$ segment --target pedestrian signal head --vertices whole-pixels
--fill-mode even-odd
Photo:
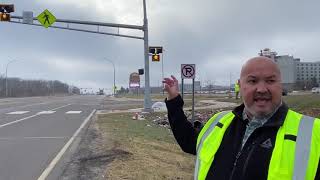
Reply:
[[[152,61],[154,61],[159,62],[160,60],[160,55],[158,54],[153,54],[152,57]]]
[[[12,4],[0,4],[0,12],[5,13],[9,13],[14,12],[14,5]]]
[[[0,11],[0,21],[10,21],[10,14],[5,13],[1,13]]]

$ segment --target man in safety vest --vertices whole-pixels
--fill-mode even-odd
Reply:
[[[202,129],[196,130],[193,126],[187,119],[182,109],[184,103],[178,91],[178,80],[174,77],[163,79],[168,96],[166,100],[169,122],[175,138],[183,151],[196,155],[196,162],[195,166],[194,179],[235,180],[259,180],[263,179],[272,180],[289,180],[293,179],[298,180],[320,180],[320,167],[319,163],[320,155],[320,119],[314,118],[300,114],[288,108],[286,104],[282,101],[282,93],[281,76],[279,68],[272,60],[266,57],[256,57],[247,61],[243,66],[241,70],[240,81],[240,88],[243,104],[230,111],[226,111],[215,114],[205,125]]]
[[[238,79],[234,86],[235,92],[235,98],[238,99],[239,94],[240,90],[239,81]]]

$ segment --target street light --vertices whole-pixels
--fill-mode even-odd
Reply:
[[[113,73],[114,71],[113,80],[113,94],[115,97],[115,92],[116,88],[115,83],[115,66],[113,62],[114,61],[111,61],[107,59],[104,59],[109,62],[113,65]]]
[[[8,65],[18,60],[12,60],[8,62],[6,66],[6,84],[5,88],[6,92],[6,97],[8,97],[8,81],[7,78],[8,80],[7,75],[8,69]]]

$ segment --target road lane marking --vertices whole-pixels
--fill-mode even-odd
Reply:
[[[42,173],[39,177],[38,180],[45,180],[56,165],[59,161],[65,152],[69,147],[74,140],[89,121],[95,112],[96,110],[95,108],[91,113],[84,121],[74,134],[72,136],[70,139],[59,152],[56,156],[50,163],[47,167]]]
[[[57,111],[42,111],[40,112],[36,113],[38,114],[52,114],[56,112]]]
[[[5,114],[14,115],[19,115],[24,114],[29,112],[31,111],[16,111],[8,113]]]
[[[66,137],[22,137],[25,139],[64,139],[68,137]]]
[[[83,111],[67,111],[66,114],[79,114]]]
[[[65,139],[68,137],[0,137],[0,140],[12,140],[27,139]]]
[[[0,125],[0,128],[13,124],[26,120],[37,116],[40,114],[36,114],[31,116],[30,116],[17,120],[7,123]],[[49,111],[53,111],[58,109],[63,108],[67,106],[69,106],[72,104],[69,104],[62,106],[49,110]]]

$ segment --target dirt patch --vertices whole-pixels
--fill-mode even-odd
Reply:
[[[79,145],[72,156],[70,162],[66,165],[62,174],[58,179],[65,180],[100,180],[105,179],[104,173],[106,168],[108,164],[117,159],[127,159],[133,155],[129,152],[119,148],[119,143],[113,140],[112,144],[106,142],[99,130],[96,123],[96,119],[93,119],[89,126],[86,130],[81,138]]]
[[[176,143],[169,129],[155,125],[148,117],[143,121],[131,120],[131,113],[128,114],[111,114],[108,116],[105,115],[99,119],[98,123],[103,139],[106,139],[105,143],[111,145],[116,149],[127,152],[127,156],[112,156],[116,158],[107,164],[105,171],[105,179],[137,179],[141,180],[158,179],[193,179],[194,164],[195,156],[184,153]]]

